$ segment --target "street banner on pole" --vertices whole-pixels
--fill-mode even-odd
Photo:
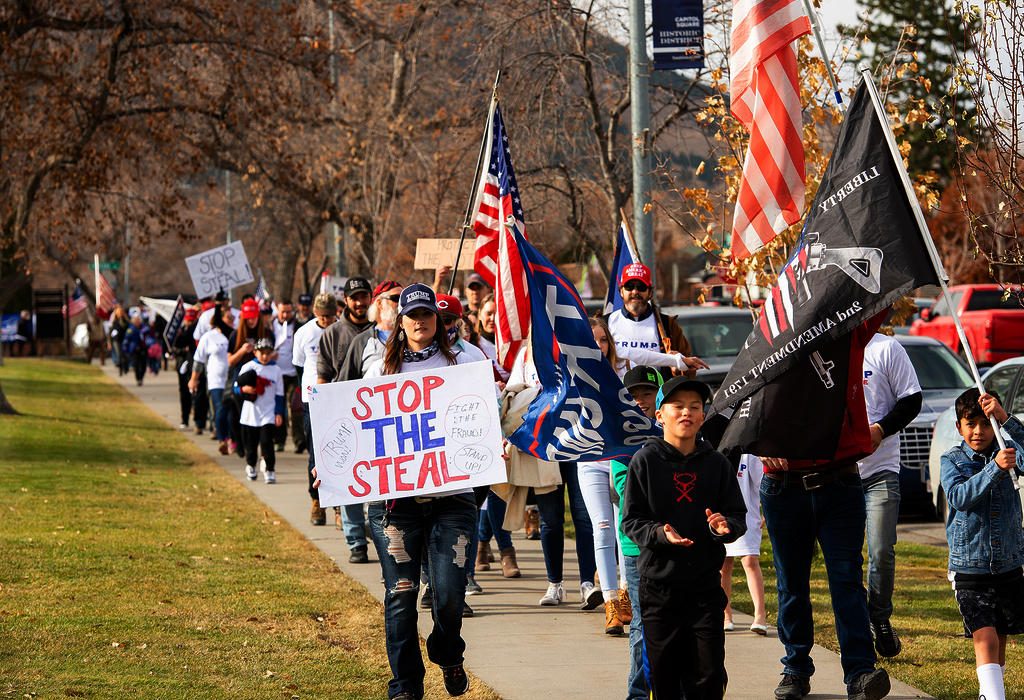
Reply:
[[[185,259],[197,295],[200,299],[214,295],[221,290],[225,291],[253,282],[254,278],[241,241],[235,241],[229,244],[212,249]]]
[[[317,475],[321,480],[319,495],[323,507],[459,491],[506,481],[507,475],[502,454],[502,438],[491,363],[482,361],[442,368],[313,386],[309,406]]]
[[[340,300],[344,298],[344,287],[348,278],[343,276],[333,275],[325,271],[322,274],[320,288],[319,292],[323,294],[330,294]]]
[[[703,68],[705,55],[703,45],[704,26],[702,0],[652,0],[653,38],[653,54],[656,70],[695,69]]]

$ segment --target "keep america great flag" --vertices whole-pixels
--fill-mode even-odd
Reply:
[[[926,242],[907,191],[904,167],[894,159],[886,126],[881,121],[865,75],[849,106],[832,155],[808,215],[798,246],[777,279],[739,356],[714,399],[713,410],[718,413],[735,410],[719,446],[724,451],[812,459],[835,459],[843,431],[861,430],[859,413],[864,413],[860,376],[863,348],[894,302],[917,287],[938,283],[938,262]]]

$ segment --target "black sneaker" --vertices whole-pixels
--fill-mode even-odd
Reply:
[[[472,608],[464,601],[462,616],[464,618],[470,618],[474,616],[474,612]]]
[[[877,653],[881,656],[887,658],[891,658],[896,656],[900,653],[902,646],[901,641],[889,622],[888,621],[881,623],[871,623],[871,630],[874,638],[874,642]]]
[[[462,665],[460,665],[444,668],[442,668],[443,678],[446,690],[450,696],[458,696],[463,694],[469,689],[469,679]]]
[[[431,609],[433,601],[432,598],[432,589],[428,583],[424,588],[424,590],[420,600],[420,608],[425,609]]]
[[[365,545],[360,545],[355,547],[350,551],[350,555],[348,559],[349,563],[368,563],[367,546]]]
[[[403,692],[391,697],[390,700],[420,700],[413,693],[409,692]]]
[[[848,700],[879,700],[887,696],[891,686],[889,676],[884,668],[877,668],[871,672],[863,673],[855,677],[848,686]]]
[[[810,694],[810,686],[809,679],[790,674],[783,674],[782,680],[775,690],[774,695],[779,700],[799,700]]]

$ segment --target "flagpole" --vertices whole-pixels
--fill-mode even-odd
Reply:
[[[830,60],[826,52],[824,43],[820,29],[820,19],[818,15],[814,10],[810,0],[803,0],[804,7],[811,25],[812,30],[832,88],[834,96],[838,106],[843,107],[843,101],[831,64]]]
[[[491,99],[488,110],[488,116],[479,151],[470,195],[465,212],[461,231],[459,244],[449,284],[448,292],[450,296],[454,287],[455,276],[457,272],[467,231],[470,227],[469,223],[474,203],[476,199],[478,185],[485,153],[485,149],[489,139],[491,130],[494,108],[497,102],[497,90],[502,70],[498,69],[492,89]]]
[[[862,70],[861,75],[866,84],[877,116],[881,124],[894,162],[898,171],[926,250],[937,277],[943,296],[949,296],[947,284],[948,276],[944,269],[924,219],[922,211],[900,154],[885,111],[869,70]],[[982,381],[970,344],[966,336],[958,312],[954,308],[952,316],[957,333],[976,385],[981,394],[987,393]],[[1006,449],[1006,443],[1000,431],[1000,427],[994,416],[988,416],[1000,449]],[[1010,470],[1011,481],[1015,489],[1019,491],[1020,487],[1015,470]]]
[[[658,330],[661,338],[664,351],[668,353],[672,351],[671,339],[665,330],[662,320],[660,311],[655,300],[655,295],[653,285],[651,288],[651,303]],[[620,215],[629,241],[637,255],[637,259],[643,264],[639,249],[637,248],[635,239],[627,221],[624,210],[620,207]],[[620,280],[614,280],[613,283],[618,284]]]
[[[94,307],[98,309],[97,301],[99,301],[100,279],[100,259],[98,253],[94,253]],[[99,317],[98,310],[97,312],[97,317]]]

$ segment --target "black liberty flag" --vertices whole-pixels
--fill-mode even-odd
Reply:
[[[894,302],[917,287],[937,283],[941,268],[909,186],[903,165],[894,158],[895,142],[879,115],[881,106],[866,73],[847,112],[831,158],[808,216],[796,251],[781,272],[744,347],[714,400],[714,411],[735,410],[719,446],[723,451],[808,459],[842,459],[866,453],[867,427],[861,379],[862,351]]]

